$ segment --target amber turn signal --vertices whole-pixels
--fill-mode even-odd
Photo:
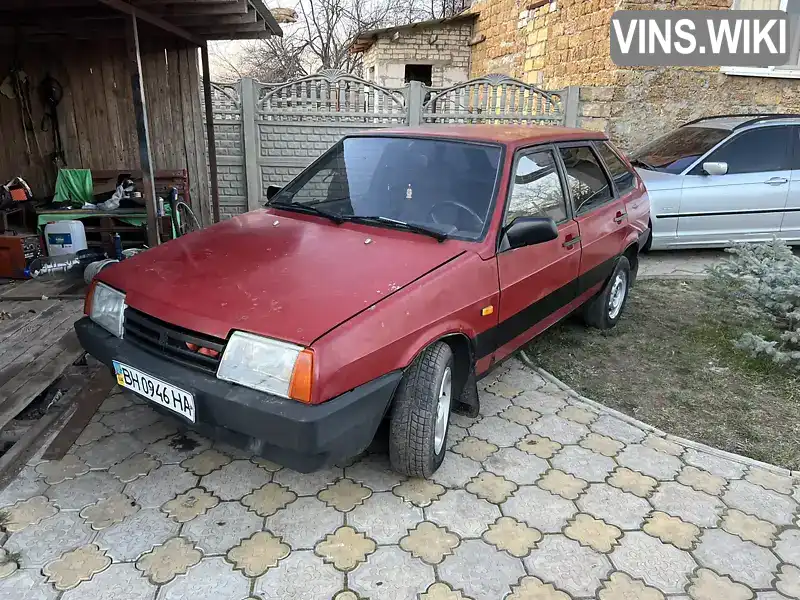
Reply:
[[[94,292],[97,284],[97,280],[93,280],[90,285],[87,292],[84,302],[84,313],[87,317],[91,315],[91,311]]]
[[[312,395],[312,388],[314,365],[314,355],[313,350],[307,348],[301,351],[296,360],[292,374],[289,390],[289,397],[295,400],[305,403],[311,403]]]

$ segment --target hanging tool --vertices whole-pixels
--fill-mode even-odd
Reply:
[[[42,101],[45,108],[41,124],[42,131],[52,131],[54,152],[51,155],[51,159],[57,168],[62,168],[67,165],[66,161],[59,126],[57,107],[63,98],[63,87],[60,82],[48,73],[39,85],[39,90]]]

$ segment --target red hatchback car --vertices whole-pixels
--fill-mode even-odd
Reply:
[[[88,294],[85,317],[75,325],[84,349],[114,370],[118,383],[204,433],[225,439],[304,473],[363,451],[370,443],[383,419],[388,419],[392,468],[407,475],[430,476],[442,463],[451,411],[478,415],[477,377],[548,327],[580,308],[588,325],[612,328],[620,317],[637,270],[639,249],[648,236],[649,203],[643,184],[626,159],[599,133],[567,128],[467,125],[373,131],[347,136],[281,189],[270,187],[268,206],[157,247],[103,271]]]

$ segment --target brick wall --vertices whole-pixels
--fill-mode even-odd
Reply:
[[[470,76],[475,77],[491,73],[501,73],[518,78],[522,78],[525,53],[525,42],[526,36],[525,25],[520,26],[520,22],[523,13],[527,14],[526,5],[530,3],[525,0],[475,0],[470,11],[478,13],[474,31],[475,36],[485,36],[485,40],[473,46]]]
[[[470,42],[473,26],[471,20],[447,23],[438,26],[399,31],[399,39],[393,40],[391,34],[380,35],[373,45],[364,52],[364,75],[370,77],[371,67],[375,67],[375,82],[382,86],[397,87],[404,85],[405,64],[428,64],[432,66],[432,86],[437,87],[445,87],[465,81],[469,77],[470,63]]]

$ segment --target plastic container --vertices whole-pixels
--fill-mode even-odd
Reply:
[[[58,256],[76,253],[87,248],[86,238],[83,223],[77,220],[66,220],[62,221],[48,223],[45,227],[44,234],[48,256]]]

